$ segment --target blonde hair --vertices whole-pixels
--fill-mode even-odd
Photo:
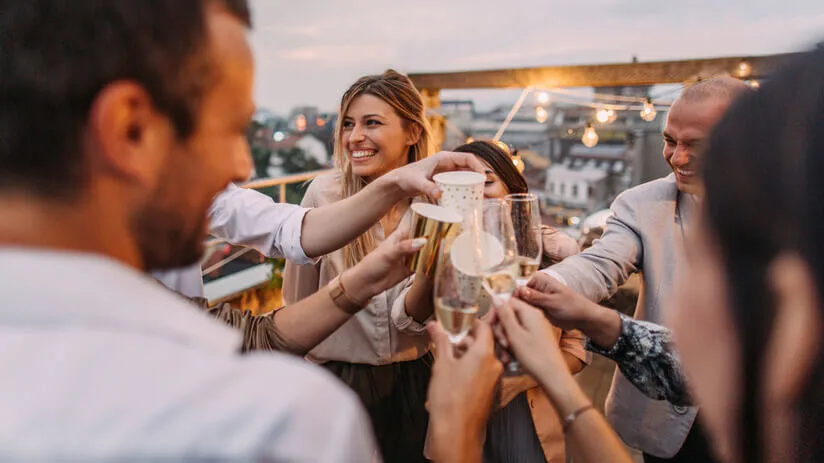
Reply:
[[[367,179],[354,174],[350,159],[346,156],[341,138],[343,131],[343,121],[353,101],[361,95],[371,95],[377,97],[392,107],[398,116],[402,119],[407,130],[414,126],[419,128],[420,136],[415,144],[409,147],[407,159],[408,164],[425,158],[430,155],[433,149],[430,126],[425,116],[425,110],[422,97],[408,77],[390,68],[380,75],[365,76],[357,80],[342,96],[335,131],[334,157],[336,166],[340,169],[340,194],[342,199],[356,194],[366,186]],[[351,268],[376,247],[374,227],[343,247],[345,268]]]

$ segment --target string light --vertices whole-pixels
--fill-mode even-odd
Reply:
[[[542,123],[546,122],[548,118],[548,114],[547,110],[540,106],[536,107],[536,118],[537,122]]]
[[[280,131],[276,131],[273,135],[273,140],[276,142],[280,142],[284,140],[285,139],[285,135],[284,132]]]
[[[587,123],[582,139],[582,142],[586,147],[591,148],[598,144],[599,137],[591,123]]]
[[[549,102],[550,97],[548,93],[546,92],[539,92],[537,95],[537,99],[540,104],[545,105]]]
[[[600,123],[604,124],[608,122],[610,115],[609,116],[609,112],[610,111],[605,108],[600,108],[596,113],[596,120]]]
[[[640,117],[645,121],[650,122],[655,120],[657,113],[652,102],[651,98],[647,97],[646,102],[645,100],[643,108],[640,112]]]
[[[465,139],[465,143],[467,144],[472,143],[476,140],[472,137],[468,137]]]
[[[746,82],[751,88],[756,89],[760,88],[760,82],[756,80],[752,79],[754,80],[749,80]]]
[[[617,113],[613,109],[601,108],[596,113],[596,120],[603,124],[608,124],[614,122],[617,118]]]
[[[737,70],[738,76],[742,78],[746,78],[750,76],[752,72],[752,68],[750,64],[745,60],[743,60],[738,63]]]

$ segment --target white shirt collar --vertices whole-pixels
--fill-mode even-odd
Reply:
[[[196,307],[163,287],[153,279],[111,258],[94,254],[30,248],[0,247],[0,324],[46,327],[86,327],[96,330],[141,333],[154,337],[162,337],[173,341],[219,351],[236,352],[240,346],[240,333],[210,318]]]

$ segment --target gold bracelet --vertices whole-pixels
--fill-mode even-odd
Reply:
[[[565,435],[567,430],[578,417],[589,410],[593,410],[594,406],[590,403],[574,411],[564,418],[563,423],[562,430]]]
[[[345,312],[353,315],[359,311],[369,303],[369,300],[364,303],[358,301],[349,295],[346,291],[341,280],[341,275],[337,275],[328,285],[330,295],[335,305]]]

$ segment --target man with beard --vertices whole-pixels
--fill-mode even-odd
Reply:
[[[376,453],[369,423],[355,396],[325,372],[300,360],[277,354],[240,356],[240,334],[205,315],[146,275],[147,270],[187,266],[200,259],[206,228],[206,213],[216,194],[248,175],[250,163],[244,132],[252,113],[252,55],[245,36],[251,20],[245,0],[92,0],[81,2],[31,0],[0,2],[0,230],[0,362],[3,366],[0,395],[0,460],[210,459],[296,461],[371,461]],[[402,257],[415,246],[396,238],[383,252],[370,253],[370,266],[382,276],[374,282],[367,273],[351,274],[346,287],[321,289],[306,306],[351,309],[354,302],[405,274]],[[430,185],[426,175],[415,176],[420,191]],[[442,156],[429,164],[433,171],[447,157]]]
[[[747,85],[733,78],[725,77],[703,81],[688,87],[670,109],[663,135],[665,143],[664,157],[674,174],[638,186],[624,192],[615,200],[603,236],[585,251],[537,274],[529,284],[531,288],[548,293],[553,286],[549,278],[555,278],[592,301],[599,302],[610,296],[635,273],[641,273],[643,282],[635,318],[660,324],[664,321],[662,304],[668,300],[673,284],[675,264],[690,249],[683,249],[683,237],[701,199],[701,183],[696,174],[703,140],[739,94],[750,89]],[[606,414],[614,428],[627,444],[644,452],[645,461],[704,462],[714,461],[700,426],[694,424],[698,409],[649,399],[617,371],[606,405]],[[609,352],[597,346],[589,345],[595,352]],[[541,298],[526,301],[540,306]]]

